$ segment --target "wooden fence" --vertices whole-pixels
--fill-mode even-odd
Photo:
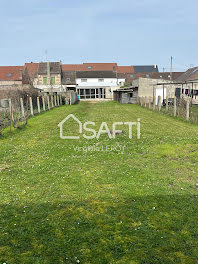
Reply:
[[[157,99],[155,96],[153,98],[149,97],[138,97],[137,102],[137,103],[143,107],[145,107],[155,111],[166,113],[175,117],[181,117],[185,119],[187,121],[191,121],[197,123],[198,123],[198,106],[193,107],[190,98],[182,99],[184,98],[178,98],[174,97],[171,101],[167,96],[165,103],[162,103],[162,99],[159,95]],[[193,110],[197,107],[196,111]]]
[[[63,97],[60,95],[51,95],[47,96],[39,96],[36,98],[34,104],[32,97],[27,96],[26,100],[20,97],[20,101],[14,102],[13,103],[11,99],[9,99],[9,109],[6,113],[6,110],[2,115],[2,119],[0,123],[0,133],[2,133],[3,129],[8,126],[10,125],[10,131],[12,131],[13,127],[18,127],[19,123],[26,121],[23,124],[27,125],[29,116],[30,117],[36,115],[49,110],[55,107],[57,107],[63,104]]]

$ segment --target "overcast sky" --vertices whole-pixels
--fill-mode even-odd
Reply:
[[[62,60],[63,63],[104,62],[116,62],[120,65],[139,65],[158,64],[161,70],[164,66],[168,71],[170,68],[170,55],[174,58],[173,62],[174,70],[180,71],[198,64],[198,20],[197,16],[198,4],[198,0],[168,0],[164,1],[158,0],[8,0],[0,0],[0,65],[22,65],[26,62],[37,62],[46,60],[46,49],[48,60],[55,61]]]

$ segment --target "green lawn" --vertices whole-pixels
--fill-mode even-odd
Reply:
[[[13,264],[18,263],[27,264],[90,263],[103,264],[108,263],[139,264],[181,263],[191,264],[198,263],[198,126],[134,105],[123,105],[113,102],[107,102],[98,104],[82,103],[78,105],[63,106],[29,119],[28,127],[16,130],[11,135],[6,131],[0,141],[0,197],[1,201],[0,218],[0,263]],[[113,121],[135,121],[141,117],[141,140],[134,138],[130,141],[127,136],[127,128],[115,140],[110,140],[106,134],[102,135],[100,139],[62,140],[59,136],[58,123],[70,113],[74,113],[81,121],[95,121],[98,129],[101,122],[106,121],[110,126]],[[74,148],[78,146],[94,146],[125,145],[125,151],[99,152],[76,152]],[[71,125],[70,130],[75,132],[75,125]]]

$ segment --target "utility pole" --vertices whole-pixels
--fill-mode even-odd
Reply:
[[[173,61],[173,57],[171,55],[171,62],[170,75],[170,81],[172,81],[172,71]]]
[[[46,61],[47,63],[48,59],[47,49],[45,51]]]

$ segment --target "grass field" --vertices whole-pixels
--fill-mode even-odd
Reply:
[[[121,105],[114,102],[108,102],[93,104],[84,102],[78,105],[63,106],[29,119],[28,127],[16,130],[11,135],[6,131],[0,141],[0,198],[1,202],[0,215],[0,263],[12,264],[83,263],[103,264],[108,263],[138,264],[183,263],[190,264],[198,263],[198,126],[142,108],[136,105]],[[141,140],[134,138],[130,140],[127,136],[127,128],[115,139],[110,140],[107,135],[103,135],[98,139],[87,140],[83,138],[79,140],[60,140],[58,123],[70,113],[75,114],[82,122],[89,121],[95,121],[98,129],[101,122],[106,121],[109,126],[115,121],[135,121],[141,117]],[[124,152],[115,151],[75,151],[75,147],[85,147],[95,145],[100,146],[126,146]],[[75,125],[68,123],[71,133],[76,131]]]

